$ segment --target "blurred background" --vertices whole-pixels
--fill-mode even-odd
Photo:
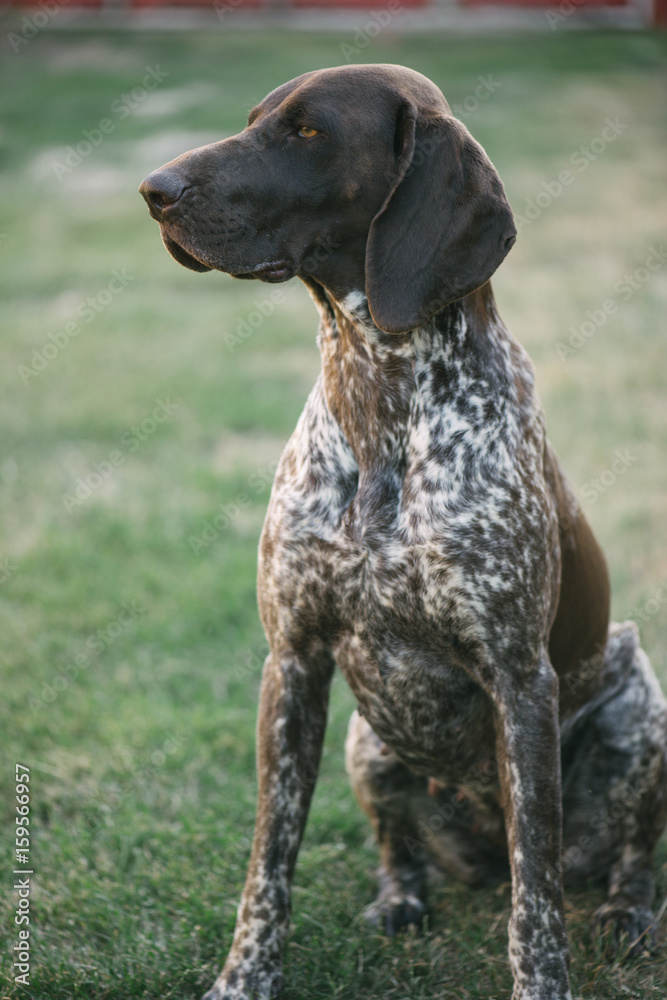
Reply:
[[[665,687],[667,603],[665,276],[665,46],[663,0],[604,4],[566,0],[516,5],[385,0],[367,2],[232,0],[164,7],[152,0],[79,4],[43,0],[36,6],[0,5],[0,288],[2,296],[0,486],[0,600],[4,830],[14,830],[14,765],[30,766],[31,986],[14,984],[15,892],[1,899],[0,994],[48,1000],[200,997],[227,950],[249,854],[255,807],[254,731],[260,672],[266,650],[255,604],[256,547],[275,465],[319,369],[315,309],[298,281],[274,287],[183,270],[167,255],[136,187],[147,173],[184,150],[241,131],[249,110],[275,86],[307,70],[345,63],[399,62],[432,77],[498,168],[517,219],[520,238],[493,281],[501,315],[534,360],[550,436],[609,560],[615,618],[638,621],[644,644]],[[297,870],[285,999],[509,998],[512,984],[506,959],[509,884],[474,891],[445,881],[433,895],[430,935],[389,941],[366,929],[358,914],[373,897],[376,856],[369,830],[346,784],[342,746],[353,697],[336,679],[322,770]],[[659,997],[667,988],[665,952],[625,967],[606,964],[589,937],[588,921],[603,892],[595,886],[567,897],[575,997]],[[655,864],[658,911],[667,897],[667,853],[664,842]],[[15,866],[13,834],[5,832],[0,853],[8,879]]]

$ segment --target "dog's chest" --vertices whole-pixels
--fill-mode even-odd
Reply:
[[[543,506],[526,470],[539,455],[541,427],[535,427],[536,441],[516,443],[525,434],[508,386],[501,378],[495,386],[473,367],[465,365],[452,345],[436,347],[415,333],[401,352],[378,357],[371,348],[341,356],[340,343],[323,344],[323,375],[314,388],[277,472],[260,551],[260,605],[268,633],[277,628],[291,645],[318,638],[331,645],[340,666],[375,731],[412,765],[436,776],[436,762],[447,756],[473,768],[475,753],[489,754],[481,733],[492,734],[489,701],[469,671],[489,659],[489,651],[531,639],[530,624],[515,618],[526,610],[545,559],[534,539],[544,535]]]

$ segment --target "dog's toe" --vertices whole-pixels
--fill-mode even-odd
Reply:
[[[413,926],[419,928],[422,923],[426,913],[426,909],[424,903],[416,897],[409,897],[389,909],[385,916],[385,933],[389,936],[394,936],[403,930]]]
[[[420,927],[426,914],[425,904],[417,897],[413,895],[401,897],[393,896],[389,898],[380,898],[366,909],[364,916],[367,922],[382,932],[391,937],[411,927]]]

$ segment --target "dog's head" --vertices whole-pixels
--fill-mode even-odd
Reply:
[[[501,181],[483,149],[452,114],[440,90],[422,75],[398,65],[344,66],[307,73],[274,90],[249,115],[248,126],[236,136],[183,154],[147,177],[139,187],[161,229],[164,244],[178,262],[197,271],[217,269],[237,277],[279,282],[297,275],[320,283],[337,299],[353,291],[365,291],[377,327],[393,334],[413,329],[442,308],[487,282],[515,241],[516,232]]]

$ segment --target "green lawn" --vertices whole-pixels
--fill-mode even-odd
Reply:
[[[0,558],[4,836],[0,845],[5,887],[12,885],[15,763],[31,767],[31,987],[13,986],[16,892],[2,892],[2,997],[28,996],[37,1000],[196,999],[212,979],[228,946],[248,856],[255,804],[254,728],[263,638],[254,600],[256,549],[272,469],[318,371],[315,310],[297,281],[254,334],[230,350],[226,342],[270,287],[180,269],[166,254],[136,188],[145,173],[188,148],[242,129],[247,112],[269,89],[306,70],[341,63],[344,36],[235,34],[100,36],[41,33],[16,54],[4,43],[1,74],[0,285],[3,302],[0,486],[4,514]],[[535,361],[550,433],[610,561],[616,618],[639,617],[644,644],[664,683],[667,566],[665,348],[661,327],[667,293],[664,261],[649,272],[661,253],[665,213],[663,96],[664,38],[642,34],[555,33],[515,40],[380,36],[362,51],[364,61],[400,61],[436,79],[498,167],[516,213],[524,218],[518,243],[494,281],[500,310]],[[357,915],[373,896],[376,856],[366,823],[346,786],[341,745],[353,698],[337,678],[322,770],[296,874],[285,1000],[419,1000],[436,997],[507,1000],[512,989],[506,958],[509,885],[475,892],[447,881],[433,896],[431,934],[388,941],[365,928]],[[658,998],[667,988],[666,952],[628,967],[607,966],[588,938],[588,918],[602,896],[595,888],[568,898],[575,997]],[[667,895],[667,851],[664,842],[656,862],[659,907]],[[196,543],[222,508],[230,522],[204,545]],[[85,129],[97,142],[77,165],[66,149],[85,141]],[[149,67],[161,81],[144,101],[136,96]],[[479,77],[490,80],[488,96],[474,107]]]

